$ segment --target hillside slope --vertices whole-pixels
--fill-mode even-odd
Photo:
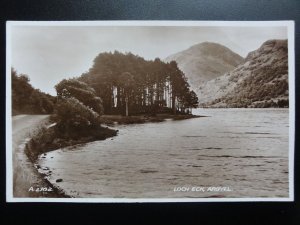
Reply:
[[[238,65],[243,62],[243,58],[226,47],[222,45],[216,43],[208,42],[204,42],[193,46],[185,50],[172,55],[166,58],[165,61],[169,62],[173,60],[177,62],[180,69],[185,73],[192,88],[195,89],[199,87],[202,83],[210,80],[222,75],[227,72],[231,71]]]
[[[197,91],[200,102],[203,106],[216,107],[288,107],[288,55],[287,40],[268,40],[258,49],[249,53],[245,60],[245,62],[232,71],[217,78],[209,81],[202,85]]]

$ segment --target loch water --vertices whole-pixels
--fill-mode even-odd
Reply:
[[[289,168],[288,164],[289,148],[289,109],[195,109],[192,114],[206,116],[179,121],[167,120],[163,122],[127,125],[116,125],[112,128],[120,130],[118,135],[108,139],[56,150],[38,158],[38,163],[41,167],[41,172],[51,172],[48,177],[49,181],[65,191],[69,195],[75,197],[98,198],[203,198],[215,197],[226,198],[289,197]],[[62,182],[56,183],[56,179],[62,179]]]

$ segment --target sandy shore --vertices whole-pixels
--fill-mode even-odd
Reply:
[[[38,131],[39,127],[43,126],[48,121],[49,117],[48,115],[18,115],[12,117],[12,134],[13,138],[12,140],[13,162],[13,196],[16,197],[63,197],[63,194],[58,193],[58,191],[53,188],[49,182],[44,179],[41,174],[39,174],[33,164],[28,158],[24,151],[25,145],[26,143],[34,133]],[[46,188],[50,191],[38,191],[42,188]]]

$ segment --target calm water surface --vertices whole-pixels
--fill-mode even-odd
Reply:
[[[173,197],[288,197],[288,109],[196,109],[193,114],[209,116],[178,121],[169,120],[165,122],[115,126],[114,128],[120,130],[118,136],[102,141],[98,141],[69,148],[65,148],[50,152],[45,157],[40,157],[38,162],[45,171],[52,171],[49,180],[56,185],[65,190],[67,194],[76,197],[126,197],[130,198]],[[228,187],[230,191],[221,192],[207,191],[192,192],[194,191],[180,192],[174,191],[174,188],[183,187]],[[64,180],[59,183],[54,182],[60,178]]]

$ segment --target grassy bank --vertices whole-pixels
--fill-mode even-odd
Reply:
[[[67,135],[60,132],[58,127],[53,124],[46,126],[42,127],[31,139],[26,145],[25,152],[32,162],[36,162],[35,161],[39,155],[47,152],[55,150],[60,148],[82,144],[99,140],[103,140],[110,137],[118,135],[116,130],[115,130],[99,126],[97,129],[93,129],[93,131],[88,131],[86,135],[82,136],[72,135]]]

